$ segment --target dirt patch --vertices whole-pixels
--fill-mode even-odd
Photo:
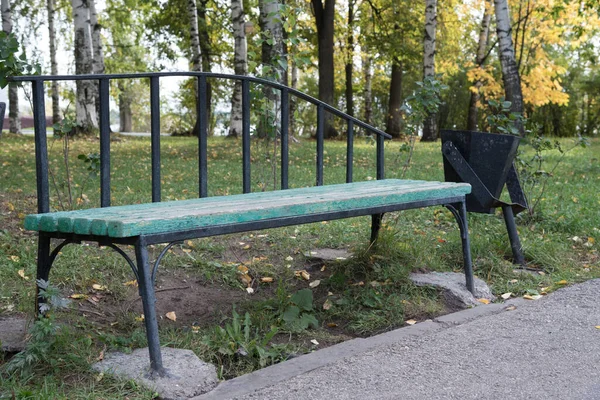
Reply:
[[[5,230],[14,236],[26,236],[34,234],[23,229],[23,220],[27,214],[35,213],[37,200],[35,196],[26,196],[21,193],[13,193],[9,194],[5,193],[0,193],[0,230]]]

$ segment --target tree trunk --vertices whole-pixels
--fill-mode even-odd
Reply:
[[[390,92],[388,106],[386,130],[387,133],[396,138],[401,136],[402,126],[401,105],[402,107],[402,62],[396,57],[394,57],[392,68],[390,86]]]
[[[290,101],[289,116],[289,131],[291,136],[296,136],[296,118],[295,116],[297,108],[297,100],[296,96],[290,96],[289,101]],[[298,68],[296,63],[292,59],[291,64],[291,88],[297,89],[298,83]],[[297,135],[300,136],[301,132]]]
[[[478,42],[478,47],[476,57],[476,68],[481,68],[485,61],[487,47],[489,40],[489,32],[491,16],[491,4],[489,0],[485,0],[485,5],[484,14],[481,25]],[[475,91],[471,90],[471,93],[469,106],[467,124],[467,130],[476,131],[478,130],[478,104],[480,100],[480,96],[479,92],[482,85],[482,81],[478,79],[475,83]]]
[[[206,18],[206,13],[208,0],[199,0],[198,9],[198,25],[199,43],[201,51],[201,56],[202,72],[211,72],[212,68],[211,64],[212,50]],[[213,130],[212,123],[212,86],[210,80],[207,80],[206,89],[207,89],[206,104],[205,104],[209,127],[209,134],[212,134]],[[193,133],[197,136],[197,131]]]
[[[119,127],[119,132],[132,132],[133,128],[132,123],[132,111],[131,107],[132,101],[132,93],[130,93],[130,87],[125,86],[122,80],[118,80],[119,94],[118,98],[119,104],[119,118],[120,122]]]
[[[199,41],[198,24],[197,8],[195,0],[188,0],[188,15],[190,22],[190,37],[191,53],[192,57],[190,61],[191,61],[191,67],[192,71],[202,71],[201,58],[201,50]]]
[[[511,102],[511,111],[519,114],[523,114],[523,99],[519,73],[515,57],[514,48],[511,33],[511,25],[509,15],[507,0],[494,0],[498,39],[503,80],[506,100]],[[520,122],[517,127],[523,136],[524,128]]]
[[[92,45],[90,29],[90,11],[88,7],[88,3],[81,0],[71,0],[73,11],[75,34],[74,42],[75,64],[75,68],[76,74],[89,74],[93,72],[92,65]],[[76,83],[76,120],[77,124],[76,133],[88,134],[93,132],[98,126],[95,101],[95,84],[90,81],[78,81]]]
[[[346,42],[347,49],[345,71],[345,81],[346,113],[349,115],[354,116],[353,87],[353,68],[354,46],[354,0],[348,0],[348,25],[347,44]]]
[[[282,3],[278,0],[260,0],[259,4],[260,16],[259,21],[261,30],[264,40],[261,47],[261,56],[263,68],[267,67],[269,68],[264,75],[271,78],[280,83],[286,85],[287,83],[287,57],[285,50],[283,32],[283,25],[281,21],[281,9]],[[269,87],[263,87],[263,98],[268,99],[267,110],[263,114],[264,117],[259,124],[258,133],[258,137],[274,137],[277,133],[277,129],[280,123],[280,103],[281,99],[280,92]]]
[[[325,0],[324,5],[322,0],[311,0],[313,10],[315,17],[317,30],[318,44],[318,52],[319,100],[334,106],[334,22],[335,0]],[[333,117],[330,113],[325,113],[324,120],[324,138],[330,138],[338,135],[333,125]]]
[[[367,55],[362,58],[362,65],[364,76],[364,89],[363,93],[364,101],[364,121],[368,124],[372,124],[372,73],[371,69],[372,61],[372,56]],[[367,49],[366,49],[364,53],[369,54]]]
[[[248,71],[247,56],[247,43],[245,33],[245,19],[243,9],[243,0],[231,0],[231,13],[234,41],[234,71],[236,75],[247,75]],[[239,81],[235,81],[232,95],[231,108],[229,137],[240,137],[242,133],[242,83]]]
[[[58,71],[56,55],[56,33],[54,25],[55,10],[54,9],[54,0],[47,0],[48,25],[49,37],[49,45],[50,59],[51,75],[58,75]],[[52,81],[51,86],[52,112],[52,118],[53,124],[59,123],[62,119],[60,111],[59,96],[59,86],[57,81]]]
[[[21,134],[21,124],[19,108],[18,87],[16,84],[12,83],[8,85],[9,115],[9,133]],[[2,18],[2,28],[4,32],[8,34],[12,33],[12,14],[9,0],[2,0],[0,5]]]
[[[105,66],[101,38],[101,32],[102,26],[98,23],[98,19],[95,4],[95,0],[87,0],[90,10],[90,23],[92,46],[93,59],[92,60],[92,72],[95,74],[103,74],[105,71]],[[99,83],[94,81],[95,94],[94,92],[98,122],[100,122],[100,106]]]
[[[436,38],[437,16],[437,0],[426,0],[424,38],[423,42],[424,46],[423,79],[433,78],[435,74],[435,50]],[[422,141],[435,141],[438,137],[437,116],[434,112],[426,116],[423,126],[423,132]]]

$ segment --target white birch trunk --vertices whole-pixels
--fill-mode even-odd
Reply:
[[[436,39],[437,17],[437,0],[425,0],[425,24],[423,45],[424,47],[423,74],[423,79],[434,77],[435,73],[435,51]],[[436,140],[438,135],[437,130],[437,115],[433,113],[428,115],[424,122],[423,129],[423,135],[422,140],[427,141],[432,141]]]
[[[231,13],[234,41],[234,71],[236,75],[247,75],[248,71],[247,56],[247,44],[244,25],[245,21],[243,9],[243,0],[231,0]],[[242,85],[240,81],[235,81],[233,89],[229,137],[240,137],[242,134]]]
[[[511,32],[512,31],[507,0],[494,0],[498,42],[499,44],[500,59],[506,100],[511,102],[511,111],[516,113],[523,114],[523,99],[519,72],[517,66]],[[523,134],[523,127],[520,123],[518,127]]]
[[[103,51],[102,46],[101,36],[101,32],[102,26],[98,23],[98,19],[95,4],[95,0],[87,0],[90,10],[90,16],[91,38],[93,49],[93,55],[92,70],[94,74],[103,74],[105,71],[105,67]]]
[[[93,59],[90,23],[90,11],[87,3],[83,0],[71,0],[73,12],[75,35],[74,42],[75,64],[76,74],[89,74],[93,72]],[[95,86],[93,82],[89,81],[77,81],[76,110],[76,119],[78,132],[85,133],[89,133],[98,128],[95,100]]]
[[[55,11],[55,7],[54,0],[47,0],[47,4],[49,40],[50,63],[52,75],[58,75],[58,71],[56,55],[56,33],[54,25]],[[51,86],[52,110],[52,114],[53,124],[59,123],[61,120],[59,100],[59,86],[57,81],[52,81]]]
[[[8,112],[9,120],[9,132],[19,134],[21,133],[21,122],[19,109],[18,86],[12,82],[8,87],[9,113]],[[2,17],[2,28],[4,32],[8,34],[12,33],[12,13],[9,0],[1,0],[0,5]]]
[[[202,71],[201,60],[201,51],[199,39],[198,27],[198,23],[197,8],[195,0],[188,0],[188,14],[190,21],[190,35],[191,53],[192,57],[191,61],[192,67],[192,71]]]

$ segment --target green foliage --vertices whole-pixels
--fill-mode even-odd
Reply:
[[[271,339],[276,335],[278,331],[276,327],[271,327],[270,331],[263,334],[258,329],[253,326],[250,314],[246,312],[243,320],[234,308],[232,314],[232,321],[226,324],[224,328],[218,326],[209,334],[203,338],[203,343],[220,355],[230,358],[241,359],[249,363],[255,363],[262,367],[275,363],[283,359],[283,355],[280,347],[269,345]]]
[[[501,98],[499,101],[492,99],[487,100],[490,113],[487,118],[488,125],[491,132],[496,133],[515,135],[521,135],[520,127],[524,126],[527,120],[524,116],[519,113],[511,112],[510,108],[512,103]]]
[[[40,64],[32,64],[28,61],[25,53],[23,51],[19,56],[20,45],[15,35],[0,31],[0,88],[5,88],[8,84],[7,78],[10,76],[17,76],[29,74],[39,74],[41,70]]]
[[[53,311],[67,308],[70,302],[66,299],[62,298],[58,289],[50,285],[45,280],[37,280],[39,291],[39,297],[44,301],[40,303],[40,311],[44,316],[36,320],[31,326],[28,333],[30,337],[25,349],[13,357],[4,367],[4,371],[10,374],[14,374],[25,377],[31,374],[33,369],[37,364],[44,363],[51,363],[54,357],[52,351],[56,342],[56,338],[59,328]]]
[[[292,295],[287,306],[281,314],[281,318],[284,322],[284,328],[292,332],[301,332],[307,329],[311,326],[316,329],[319,327],[318,321],[314,315],[313,302],[313,294],[311,289],[301,289]]]

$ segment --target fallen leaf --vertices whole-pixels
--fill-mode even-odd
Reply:
[[[73,294],[69,296],[70,298],[75,299],[87,299],[88,297],[87,295],[83,294]]]
[[[284,259],[287,261],[293,261],[294,260],[293,257],[289,256]]]
[[[324,272],[326,269],[326,265],[323,265],[320,270],[322,272]]]
[[[510,292],[506,292],[508,293],[505,293],[501,295],[502,299],[506,300],[510,298],[512,295],[512,293]]]
[[[272,283],[274,280],[274,278],[270,277],[262,277],[261,280],[261,282],[266,283]]]
[[[364,282],[363,281],[359,281],[359,282],[353,284],[350,286],[364,286]]]
[[[102,291],[106,291],[108,289],[107,286],[98,284],[93,284],[92,287],[95,290]]]
[[[413,319],[409,319],[411,320],[406,320],[405,323],[409,325],[413,325],[417,323],[417,321]]]
[[[239,278],[244,284],[249,285],[252,283],[252,278],[247,274],[241,274],[239,277]]]
[[[524,299],[531,300],[536,300],[542,297],[541,295],[531,295],[527,294],[523,296]]]
[[[165,315],[165,317],[172,321],[176,321],[177,317],[176,318],[176,313],[173,311],[169,312],[168,311]]]
[[[246,266],[242,265],[239,265],[237,268],[238,272],[242,274],[247,274],[249,270]]]
[[[319,345],[319,343],[316,339],[312,339],[310,342],[315,345]]]
[[[490,303],[490,300],[484,298],[480,298],[476,300],[481,303],[486,304],[486,305]]]
[[[247,244],[249,245],[246,245],[242,248],[245,250],[247,250],[251,248],[251,245]]]
[[[29,280],[30,279],[29,277],[25,275],[24,269],[20,269],[19,271],[18,269],[18,274],[21,278],[25,280]]]
[[[564,280],[561,280],[555,283],[558,285],[564,285],[568,284],[568,281],[563,279]]]
[[[136,286],[138,285],[137,280],[133,279],[135,280],[128,281],[123,283],[124,286]]]
[[[247,287],[246,290],[248,294],[252,294],[254,293],[254,289],[251,287]]]
[[[294,273],[296,277],[299,277],[305,280],[310,280],[310,274],[305,270],[298,270],[294,272]]]
[[[319,286],[320,282],[320,280],[315,280],[309,283],[309,287],[314,288],[318,286]]]
[[[506,306],[505,311],[512,311],[516,309],[517,307],[513,305],[507,307]]]
[[[135,319],[137,322],[141,322],[144,321],[145,317],[144,314],[142,314],[138,317],[135,317]]]
[[[600,325],[598,325],[594,327],[597,329],[600,329]]]
[[[329,310],[332,306],[332,303],[328,298],[323,304],[322,308],[325,310]]]
[[[518,282],[518,280],[517,279],[513,279],[508,282],[513,284]]]
[[[14,262],[18,262],[20,261],[20,257],[18,256],[13,255],[9,257],[11,258],[10,259]]]
[[[328,323],[327,326],[331,328],[334,328],[338,326],[336,323]]]

